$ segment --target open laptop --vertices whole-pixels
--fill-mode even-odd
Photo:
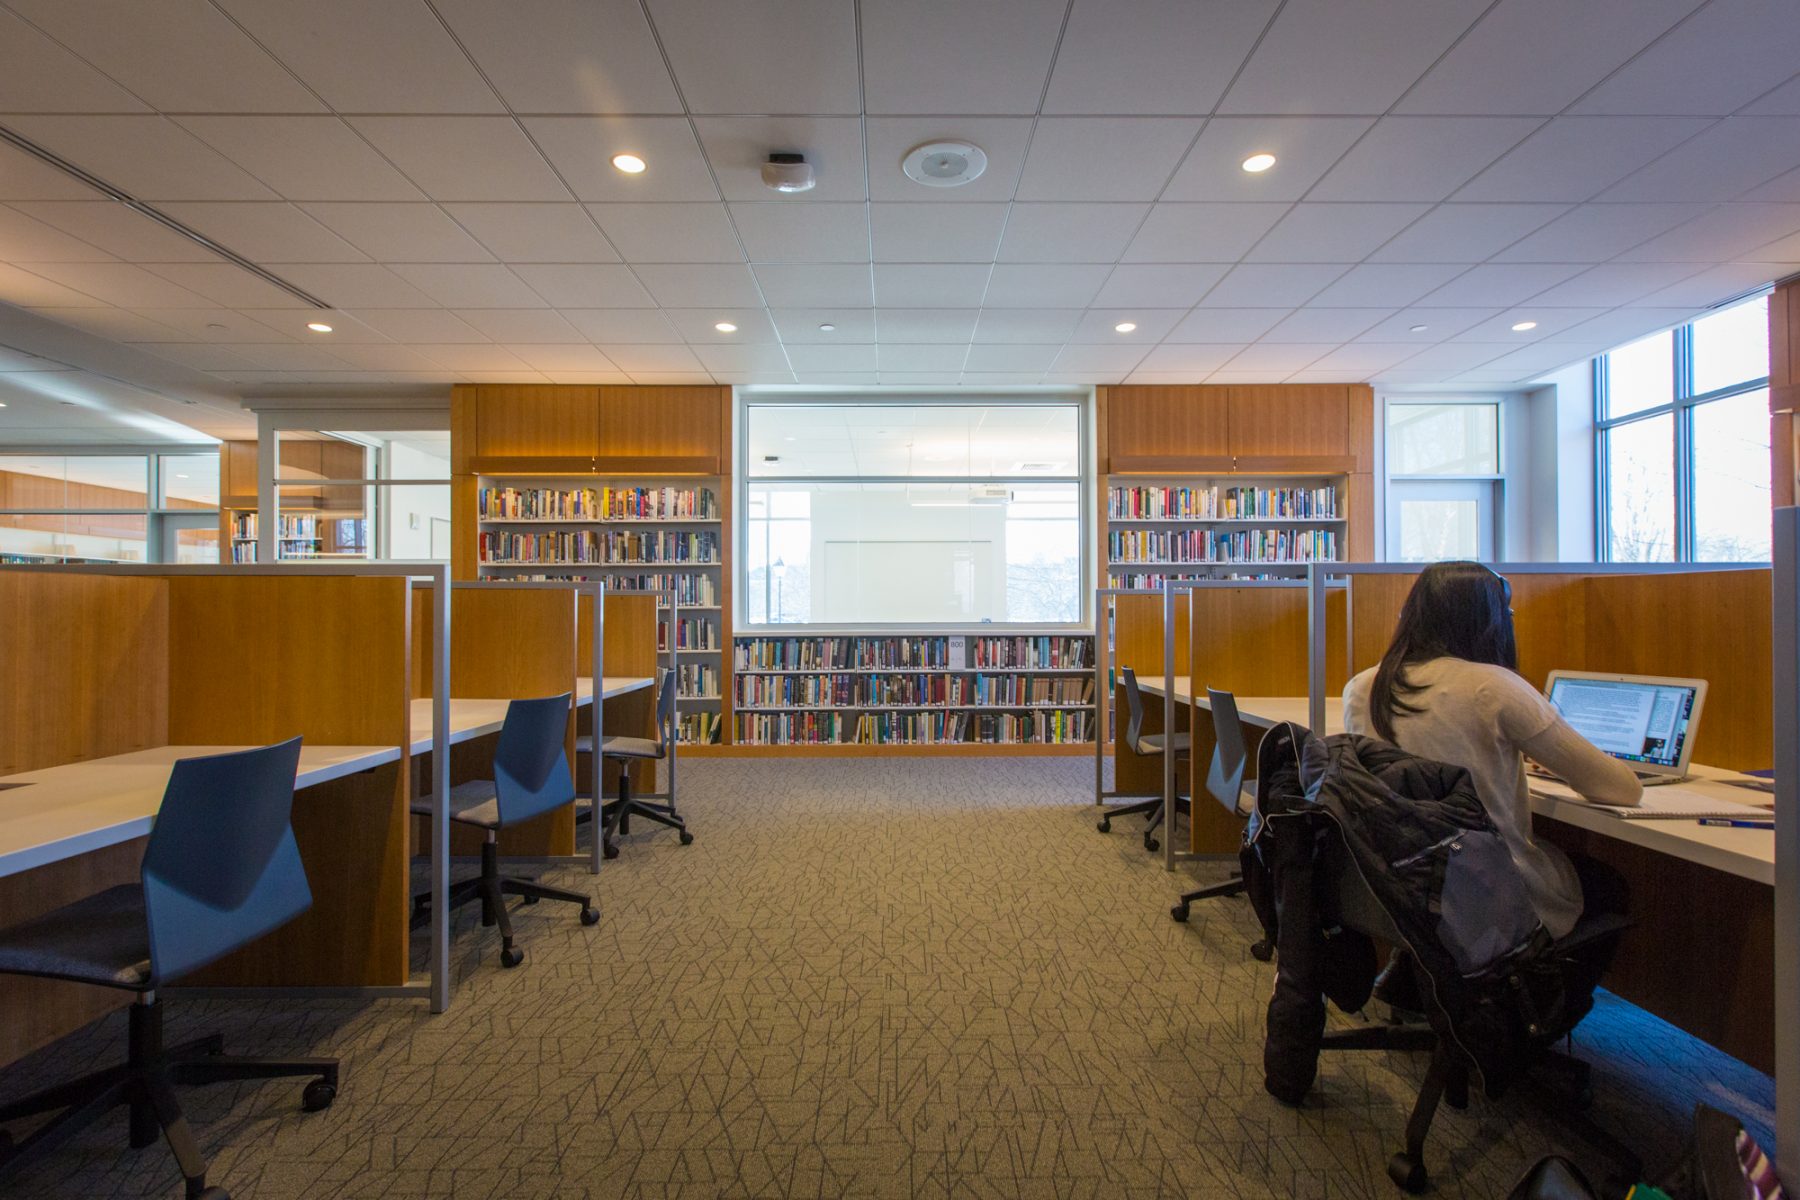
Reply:
[[[1604,752],[1631,766],[1645,787],[1685,780],[1708,684],[1703,680],[1553,670],[1547,681],[1546,692],[1549,700],[1571,727]]]

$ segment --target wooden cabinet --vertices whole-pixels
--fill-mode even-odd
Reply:
[[[452,397],[452,460],[455,474],[554,473],[658,473],[715,475],[724,470],[730,389],[713,386],[668,387],[525,385],[458,386]]]
[[[1228,388],[1193,386],[1122,386],[1103,389],[1106,395],[1106,427],[1108,464],[1101,465],[1115,473],[1172,471],[1199,472],[1230,471],[1232,453],[1228,423]]]
[[[256,506],[259,492],[257,474],[257,441],[225,441],[220,448],[220,506]]]
[[[1330,474],[1366,473],[1372,468],[1373,396],[1367,385],[1255,385],[1233,386],[1183,385],[1103,388],[1103,470],[1115,474],[1183,473]]]
[[[1258,385],[1227,388],[1228,423],[1235,470],[1255,472],[1296,470],[1307,471],[1348,472],[1356,465],[1350,448],[1348,386]]]
[[[653,472],[720,474],[725,456],[723,415],[728,405],[729,389],[717,387],[618,387],[599,387],[599,471],[632,473]]]
[[[573,465],[571,460],[583,460],[582,469],[589,469],[600,448],[599,391],[598,387],[547,385],[482,386],[476,389],[476,448],[473,459],[560,460],[562,468]]]

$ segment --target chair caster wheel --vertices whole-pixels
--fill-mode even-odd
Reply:
[[[526,905],[534,905],[539,903],[540,897],[530,894],[521,896],[522,902]]]
[[[682,845],[690,845],[694,840],[694,835],[690,832],[684,830],[679,832],[679,843]]]
[[[230,1195],[225,1189],[218,1187],[209,1187],[198,1194],[197,1200],[230,1200]]]
[[[1188,920],[1190,913],[1190,907],[1188,903],[1184,902],[1171,907],[1170,915],[1173,920],[1179,923],[1184,923]]]
[[[500,954],[500,960],[503,967],[508,968],[515,968],[524,961],[524,954],[522,950],[511,948],[503,948]]]
[[[1260,940],[1252,944],[1250,950],[1252,957],[1264,963],[1272,961],[1274,954],[1274,947],[1268,940]]]
[[[1392,1180],[1403,1190],[1411,1194],[1418,1194],[1424,1191],[1428,1182],[1428,1176],[1422,1161],[1404,1152],[1392,1155],[1388,1163],[1387,1172]]]
[[[337,1093],[336,1084],[323,1080],[315,1080],[307,1085],[303,1092],[302,1107],[305,1112],[317,1112],[329,1108],[335,1100]]]
[[[1102,818],[1096,825],[1096,829],[1103,834],[1110,832],[1111,827],[1109,819]]]
[[[603,844],[603,858],[609,860],[615,859],[619,857],[620,851],[616,843],[609,841]]]
[[[1144,848],[1148,851],[1153,853],[1160,849],[1160,842],[1154,837],[1146,834],[1143,840]]]
[[[598,924],[600,920],[600,911],[592,906],[584,906],[581,911],[580,918],[582,925],[591,927]]]

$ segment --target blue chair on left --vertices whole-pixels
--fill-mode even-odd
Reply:
[[[225,1056],[217,1035],[165,1048],[160,987],[276,930],[311,907],[312,897],[291,824],[291,812],[301,738],[258,749],[179,761],[175,765],[146,847],[139,883],[116,886],[0,932],[0,973],[69,980],[137,993],[129,1010],[127,1063],[0,1106],[0,1123],[48,1113],[60,1114],[16,1144],[0,1131],[0,1183],[118,1105],[130,1105],[129,1142],[136,1149],[165,1137],[186,1180],[187,1197],[229,1200],[225,1189],[206,1186],[206,1162],[176,1100],[172,1085],[295,1076],[317,1076],[303,1092],[303,1108],[313,1112],[329,1106],[336,1097],[339,1060],[323,1058],[282,1060]]]

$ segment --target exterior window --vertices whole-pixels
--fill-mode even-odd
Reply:
[[[1499,407],[1494,403],[1390,402],[1386,409],[1388,484],[1387,556],[1395,561],[1494,560],[1498,544],[1497,514],[1500,482]]]

